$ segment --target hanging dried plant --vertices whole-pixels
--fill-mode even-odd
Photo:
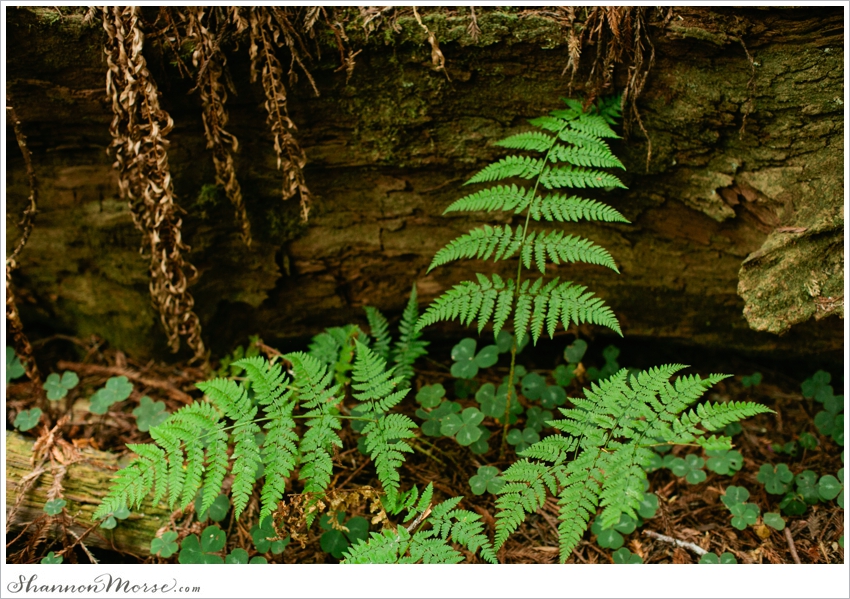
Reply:
[[[264,104],[267,112],[267,121],[273,136],[278,168],[284,175],[283,200],[299,195],[302,220],[307,221],[311,203],[311,194],[306,184],[303,170],[306,163],[306,155],[294,135],[297,127],[289,117],[287,107],[287,93],[283,78],[283,67],[276,55],[276,49],[283,43],[289,48],[291,59],[289,73],[290,81],[295,77],[294,66],[298,65],[309,79],[318,96],[318,91],[301,58],[301,53],[305,52],[303,42],[290,22],[287,9],[275,7],[251,7],[236,12],[237,23],[248,23],[250,38],[251,80],[255,82],[259,75],[266,99]]]
[[[113,139],[110,149],[119,175],[119,187],[122,195],[128,202],[136,225],[143,233],[142,251],[150,254],[150,290],[153,303],[159,313],[172,351],[179,349],[181,335],[185,337],[197,360],[206,356],[199,321],[193,310],[194,300],[186,288],[197,274],[193,266],[183,259],[182,252],[190,250],[182,241],[180,209],[174,201],[173,187],[168,160],[166,137],[173,127],[172,118],[160,107],[157,86],[148,69],[142,52],[144,36],[139,24],[139,7],[103,7],[103,24],[107,34],[105,49],[108,67],[106,82],[107,93],[111,100],[114,116],[109,129]]]
[[[212,21],[218,13],[216,8],[200,6],[186,7],[186,36],[193,46],[192,61],[197,70],[197,87],[200,93],[203,111],[202,115],[207,143],[207,148],[211,150],[216,173],[216,183],[223,187],[228,198],[235,208],[237,221],[245,244],[251,246],[251,230],[240,186],[235,173],[233,154],[238,151],[238,139],[224,128],[229,119],[225,105],[227,98],[227,93],[221,80],[226,59],[220,47],[222,38],[226,30],[227,18],[221,19],[214,25]]]
[[[13,251],[6,259],[6,316],[8,331],[12,336],[16,352],[25,367],[28,378],[35,384],[36,388],[40,388],[42,383],[39,370],[33,356],[31,345],[24,331],[17,307],[11,277],[12,272],[17,268],[16,259],[26,244],[32,231],[34,220],[37,210],[37,185],[30,151],[19,120],[13,106],[6,106],[8,120],[12,125],[18,145],[22,153],[27,174],[30,191],[27,207],[24,209],[20,223],[21,235]]]

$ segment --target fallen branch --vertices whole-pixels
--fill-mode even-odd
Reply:
[[[793,559],[796,564],[801,564],[801,561],[797,552],[794,540],[788,527],[787,526],[784,530],[785,537],[790,551]]]
[[[676,539],[675,538],[648,530],[644,530],[642,533],[654,539],[675,545],[682,548],[688,549],[700,556],[706,555],[709,552],[693,543]]]

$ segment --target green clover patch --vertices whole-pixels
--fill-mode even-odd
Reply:
[[[201,534],[200,540],[197,535],[191,535],[183,540],[178,558],[179,563],[184,564],[223,564],[224,560],[216,553],[221,551],[225,547],[226,538],[225,533],[217,526],[207,526]]]
[[[253,526],[250,531],[254,545],[259,553],[266,553],[269,551],[276,555],[282,553],[290,541],[290,536],[280,539],[274,528],[271,518],[267,516],[262,522]]]
[[[249,560],[249,555],[247,551],[240,548],[236,548],[225,557],[225,564],[237,564],[241,565],[250,564],[267,564],[267,560],[261,556],[255,556]]]
[[[706,467],[711,471],[721,475],[730,475],[740,470],[743,465],[743,456],[737,450],[720,450],[718,451],[710,451],[706,452],[709,457],[706,463]]]
[[[742,504],[749,498],[750,494],[746,488],[732,485],[732,486],[727,487],[725,494],[721,497],[721,501],[729,508],[737,504]]]
[[[757,480],[764,485],[767,493],[777,495],[785,493],[789,488],[794,476],[786,464],[782,463],[775,466],[768,464],[762,464],[757,475]]]
[[[498,360],[498,353],[497,346],[493,345],[484,346],[476,355],[476,348],[477,344],[475,340],[471,338],[466,338],[461,340],[458,344],[454,346],[451,352],[451,356],[455,363],[451,366],[451,373],[455,378],[466,379],[472,379],[477,375],[479,368],[487,368],[496,364]]]
[[[559,364],[552,373],[555,380],[556,384],[562,387],[568,387],[575,378],[576,364]]]
[[[825,399],[833,395],[833,389],[829,384],[831,380],[831,376],[827,371],[819,370],[812,377],[805,379],[801,386],[803,396],[808,399],[814,399],[820,403],[824,403]]]
[[[450,401],[443,401],[435,410],[427,411],[420,409],[416,409],[416,415],[424,421],[420,427],[424,434],[428,436],[435,437],[441,436],[442,419],[461,411],[461,405],[456,402]]]
[[[460,415],[456,414],[451,414],[442,419],[441,424],[440,431],[442,435],[447,437],[454,436],[456,441],[463,446],[468,446],[477,441],[481,436],[481,431],[478,426],[484,420],[484,414],[477,409],[472,407],[464,409]]]
[[[540,440],[540,436],[536,430],[530,427],[527,427],[522,430],[516,429],[512,429],[509,431],[506,439],[508,444],[515,446],[517,453],[520,453],[532,445]]]
[[[65,397],[71,389],[75,388],[79,382],[78,376],[75,372],[67,371],[60,375],[56,373],[51,373],[43,384],[43,388],[46,392],[47,399],[51,401],[57,401]]]
[[[11,380],[18,378],[26,372],[25,368],[16,354],[13,348],[9,346],[6,346],[6,384],[8,385]]]
[[[61,513],[64,508],[67,504],[66,500],[62,499],[54,499],[46,502],[43,508],[43,511],[50,516],[55,516]]]
[[[770,527],[778,531],[782,531],[785,527],[786,523],[779,513],[769,512],[763,515],[763,521],[765,525]]]
[[[132,413],[137,419],[137,426],[140,431],[147,432],[152,428],[161,424],[169,417],[169,413],[166,411],[164,402],[154,402],[149,396],[143,396],[140,401],[140,406],[134,409]]]
[[[586,353],[588,346],[587,342],[581,339],[576,339],[573,343],[565,348],[564,353],[564,357],[567,362],[571,364],[578,364]]]
[[[724,552],[719,557],[714,553],[707,553],[700,558],[699,564],[736,564],[738,563],[734,555],[729,552]]]
[[[552,386],[547,386],[540,396],[540,403],[543,408],[550,409],[563,405],[566,401],[566,391],[561,387],[557,385]]]
[[[670,469],[677,477],[684,477],[687,482],[692,485],[700,483],[706,480],[706,474],[703,468],[706,460],[694,454],[690,454],[683,458],[676,458],[671,461]]]
[[[544,410],[538,407],[530,407],[526,413],[526,426],[531,428],[540,433],[547,422],[553,420],[553,413],[548,410]]]
[[[755,387],[759,385],[762,381],[762,375],[760,372],[756,372],[751,375],[742,377],[742,385],[746,388]]]
[[[39,408],[31,408],[33,409],[20,411],[16,416],[14,423],[15,428],[22,432],[27,431],[35,427],[38,423],[42,414],[42,410]]]
[[[220,522],[225,518],[231,507],[231,502],[226,494],[219,494],[214,500],[206,512],[201,512],[200,509],[202,505],[202,495],[200,492],[195,502],[195,509],[198,522],[205,522],[208,518],[214,522]]]
[[[52,550],[41,560],[40,564],[59,564],[63,563],[63,557],[55,554]]]
[[[612,554],[613,562],[616,564],[642,564],[643,562],[642,558],[638,555],[632,553],[629,549],[622,547]]]
[[[820,478],[817,487],[817,491],[820,498],[825,501],[835,499],[838,495],[843,493],[843,484],[837,477],[830,475],[825,475]],[[843,478],[843,472],[841,472],[842,476]]]
[[[124,520],[129,517],[131,512],[126,506],[123,506],[111,513],[103,522],[99,527],[108,530],[114,529],[117,526],[118,520]]]
[[[110,406],[118,402],[123,401],[129,397],[132,392],[133,387],[125,375],[108,379],[104,388],[100,389],[92,396],[90,404],[90,411],[95,414],[106,414]]]
[[[749,525],[754,525],[758,520],[760,511],[757,505],[750,503],[738,503],[729,508],[732,515],[731,522],[732,526],[738,530],[744,530]]]
[[[525,397],[533,401],[539,399],[546,388],[546,379],[537,373],[532,372],[524,376],[521,380],[522,392]]]

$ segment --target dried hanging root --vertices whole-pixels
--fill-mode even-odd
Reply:
[[[25,367],[28,378],[40,389],[42,383],[40,373],[33,356],[32,347],[23,329],[16,303],[11,277],[12,272],[17,268],[16,259],[24,247],[32,231],[34,220],[37,210],[37,185],[30,152],[18,118],[13,106],[7,106],[8,120],[12,123],[16,139],[23,156],[30,189],[28,204],[24,211],[19,225],[21,229],[21,236],[13,251],[6,259],[6,318],[8,325],[8,331],[12,336],[15,346],[15,350]]]
[[[182,259],[182,252],[190,249],[182,242],[180,209],[174,202],[172,181],[168,161],[166,135],[172,130],[173,122],[168,113],[160,108],[157,88],[142,53],[144,35],[139,26],[139,7],[103,7],[103,23],[108,37],[105,49],[108,65],[106,89],[111,99],[114,116],[110,128],[113,139],[110,150],[114,157],[122,196],[127,199],[136,225],[143,233],[142,251],[150,251],[150,290],[153,303],[159,313],[172,351],[179,349],[181,335],[185,336],[197,359],[205,359],[205,352],[199,320],[193,309],[194,301],[187,288],[191,280],[197,276],[196,269]]]
[[[292,59],[289,75],[293,76],[294,65],[298,64],[311,81],[300,57],[299,41],[287,17],[286,9],[271,7],[253,7],[233,13],[238,27],[247,21],[250,35],[251,81],[255,81],[259,75],[266,98],[267,122],[273,135],[278,167],[284,174],[283,199],[288,199],[298,193],[302,220],[307,221],[311,203],[311,194],[306,184],[303,170],[306,163],[306,155],[294,135],[296,127],[288,115],[286,90],[283,80],[283,68],[275,52],[281,41],[288,46]]]
[[[224,129],[229,119],[225,106],[227,94],[221,79],[226,59],[220,48],[220,41],[226,26],[226,22],[218,21],[218,35],[215,40],[211,31],[214,8],[199,6],[187,7],[187,23],[186,30],[187,38],[194,46],[192,57],[193,64],[198,68],[198,87],[201,96],[207,148],[211,149],[216,173],[216,183],[223,186],[227,196],[235,208],[237,222],[241,230],[243,241],[247,246],[251,246],[251,229],[240,186],[235,173],[233,154],[238,151],[238,141],[236,137]]]

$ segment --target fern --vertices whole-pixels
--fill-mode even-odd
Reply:
[[[673,364],[651,369],[631,377],[625,368],[599,385],[593,384],[583,398],[573,400],[574,407],[560,409],[562,418],[548,423],[564,434],[547,437],[522,452],[524,458],[511,465],[502,476],[507,484],[498,492],[495,545],[498,549],[527,516],[541,507],[548,494],[557,495],[561,521],[559,528],[561,561],[565,561],[580,539],[598,508],[602,508],[599,520],[602,528],[610,528],[618,522],[623,513],[637,519],[637,510],[644,493],[645,471],[653,454],[651,447],[660,444],[696,443],[711,447],[730,448],[729,437],[706,436],[706,432],[769,410],[753,402],[705,403],[689,409],[707,389],[726,377],[722,375],[680,377],[670,384],[669,378],[686,366]]]
[[[408,520],[418,513],[416,520],[408,527],[399,526],[395,529],[386,529],[381,533],[372,533],[368,541],[360,541],[346,550],[344,564],[396,564],[403,563],[450,564],[462,562],[465,557],[452,545],[457,544],[467,548],[472,554],[479,553],[486,562],[497,563],[497,559],[491,543],[484,533],[479,515],[456,507],[462,498],[456,497],[430,507],[430,500],[434,487],[429,484],[416,508],[409,513]],[[426,524],[430,527],[413,532],[417,527]]]
[[[428,270],[461,259],[518,260],[516,278],[505,279],[495,274],[488,278],[478,273],[476,281],[463,281],[433,301],[416,325],[417,331],[439,321],[456,319],[466,326],[477,320],[479,334],[489,322],[497,335],[513,312],[515,336],[531,331],[535,344],[544,329],[552,337],[559,323],[566,327],[585,322],[606,326],[622,334],[613,312],[584,288],[567,283],[522,280],[523,269],[535,269],[545,276],[549,264],[582,263],[604,266],[618,272],[616,263],[608,251],[584,238],[557,231],[536,231],[529,229],[530,221],[571,222],[590,220],[605,222],[628,222],[618,211],[596,200],[558,194],[538,194],[539,189],[624,187],[618,177],[599,168],[624,168],[604,140],[617,137],[609,125],[620,115],[612,103],[607,103],[586,113],[576,101],[566,100],[568,108],[531,121],[539,130],[516,134],[498,142],[498,146],[534,153],[543,157],[511,155],[487,166],[468,180],[465,184],[484,183],[511,178],[534,180],[533,186],[499,185],[468,195],[452,203],[445,211],[509,211],[525,217],[523,225],[484,226],[459,237],[437,252]]]

